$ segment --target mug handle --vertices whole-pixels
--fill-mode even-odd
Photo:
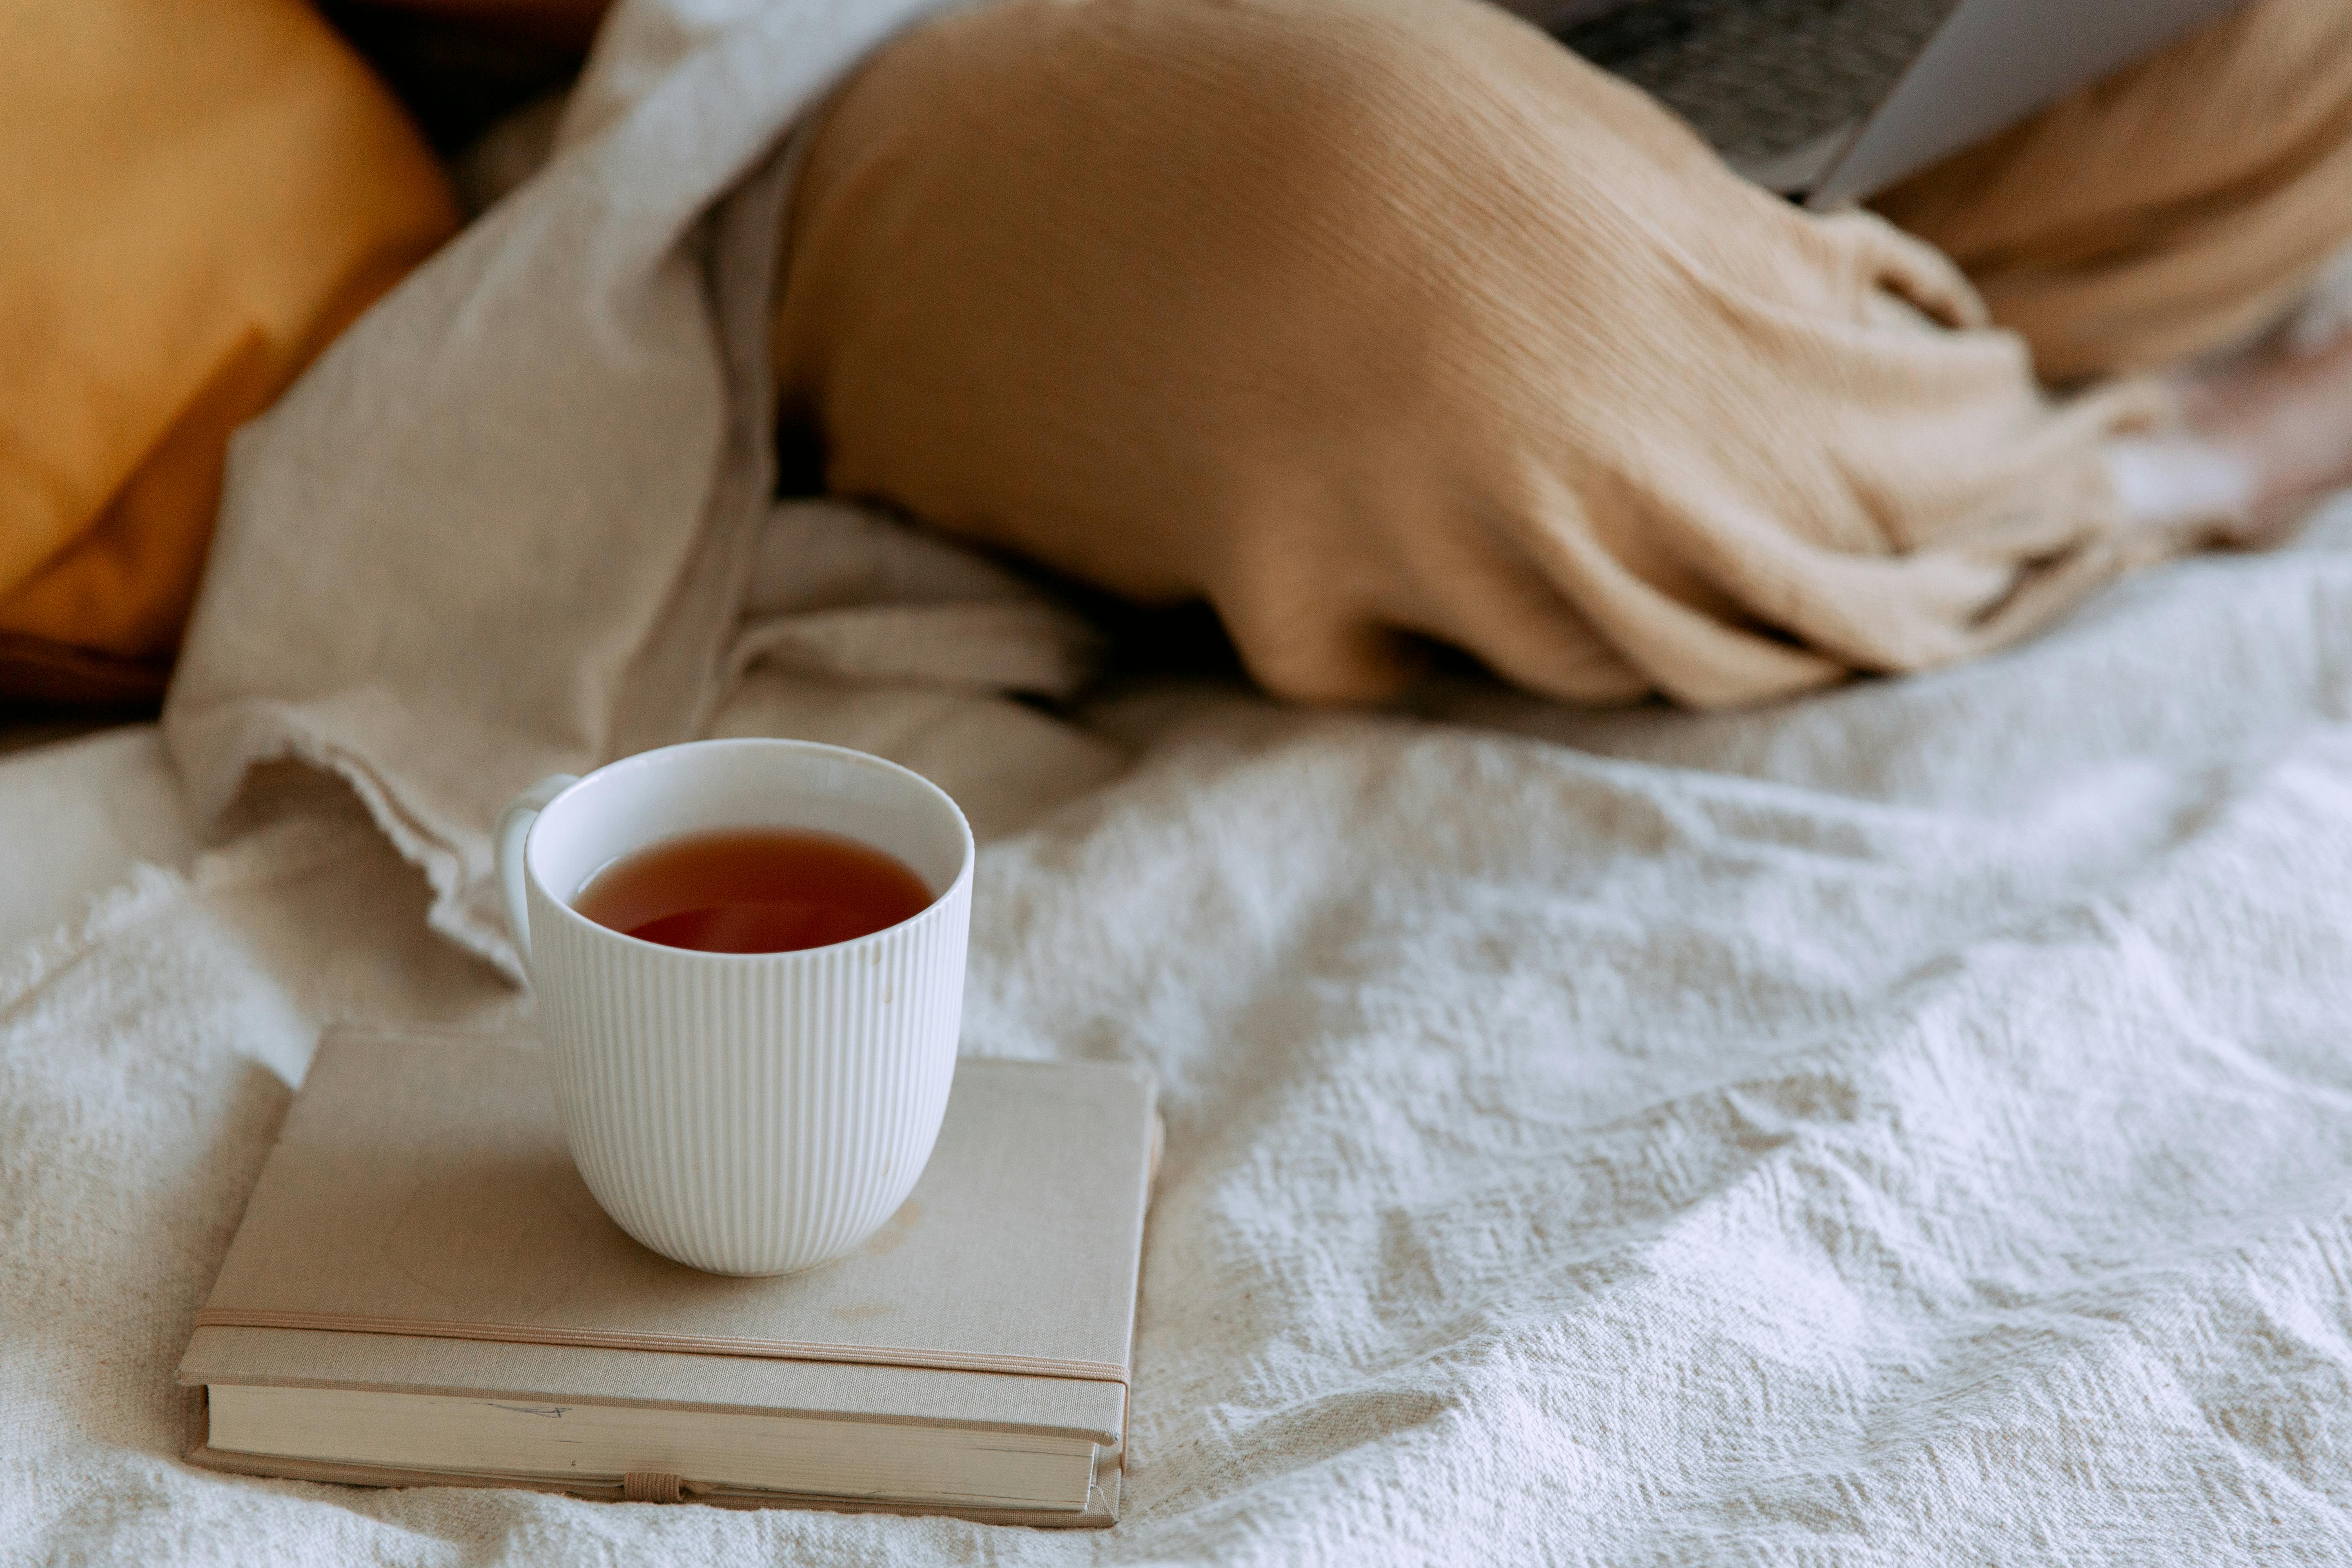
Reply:
[[[578,780],[576,774],[550,774],[514,797],[501,811],[493,831],[497,869],[511,940],[526,973],[530,970],[531,953],[528,922],[524,852],[529,831],[544,807]]]

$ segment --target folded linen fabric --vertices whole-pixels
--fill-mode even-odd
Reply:
[[[647,0],[621,7],[602,33],[549,163],[361,321],[233,447],[215,546],[165,715],[167,742],[202,816],[225,809],[255,763],[289,756],[340,773],[436,889],[433,925],[479,953],[509,960],[488,884],[488,826],[501,801],[532,779],[688,735],[711,708],[773,476],[763,326],[787,162],[782,132],[839,71],[928,4]]]

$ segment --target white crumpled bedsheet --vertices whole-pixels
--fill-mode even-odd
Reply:
[[[2280,555],[2201,560],[2126,586],[2045,640],[1980,666],[1748,716],[1573,715],[1467,687],[1418,719],[1284,712],[1231,689],[1161,687],[1099,706],[1083,729],[991,697],[754,676],[719,726],[863,742],[924,767],[968,798],[990,837],[979,869],[966,1047],[971,1053],[1135,1058],[1161,1075],[1171,1136],[1145,1260],[1127,1510],[1111,1532],[1056,1534],[930,1520],[581,1502],[520,1492],[362,1490],[228,1478],[184,1467],[173,1365],[322,1018],[354,1014],[497,1022],[524,1007],[488,970],[426,934],[423,884],[351,813],[280,820],[177,874],[143,870],[71,930],[0,963],[0,1553],[8,1562],[375,1563],[2285,1563],[2352,1557],[2352,528]]]

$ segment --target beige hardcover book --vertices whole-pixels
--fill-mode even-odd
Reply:
[[[373,1485],[460,1484],[533,1487],[593,1497],[887,1509],[1041,1524],[1107,1526],[1118,1512],[1142,1228],[1158,1149],[1150,1078],[1125,1066],[961,1060],[936,1151],[907,1205],[854,1257],[781,1279],[730,1279],[669,1262],[625,1236],[593,1202],[565,1152],[546,1057],[536,1046],[487,1034],[345,1028],[329,1032],[292,1106],[178,1372],[205,1394],[191,1460],[217,1469]]]

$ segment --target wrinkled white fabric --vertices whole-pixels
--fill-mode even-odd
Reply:
[[[281,825],[177,880],[153,873],[0,974],[0,1560],[163,1563],[2292,1563],[2352,1555],[2352,518],[2281,555],[2199,560],[2130,584],[2032,647],[1931,678],[1853,688],[1771,713],[1577,715],[1468,688],[1417,720],[1285,712],[1232,689],[1156,689],[1101,709],[1088,734],[998,699],[754,676],[726,723],[819,731],[916,759],[993,815],[976,883],[967,1050],[1139,1059],[1163,1079],[1170,1138],[1145,1257],[1126,1516],[1107,1534],[1055,1534],[941,1521],[594,1504],[511,1492],[357,1490],[219,1477],[184,1467],[172,1369],[321,1018],[344,1013],[492,1020],[520,1003],[423,931],[424,891],[357,821]]]
[[[1094,668],[1095,636],[1080,616],[1013,574],[961,546],[859,506],[835,500],[802,500],[777,503],[758,534],[730,662],[734,671],[761,666],[804,674],[1068,697]]]

